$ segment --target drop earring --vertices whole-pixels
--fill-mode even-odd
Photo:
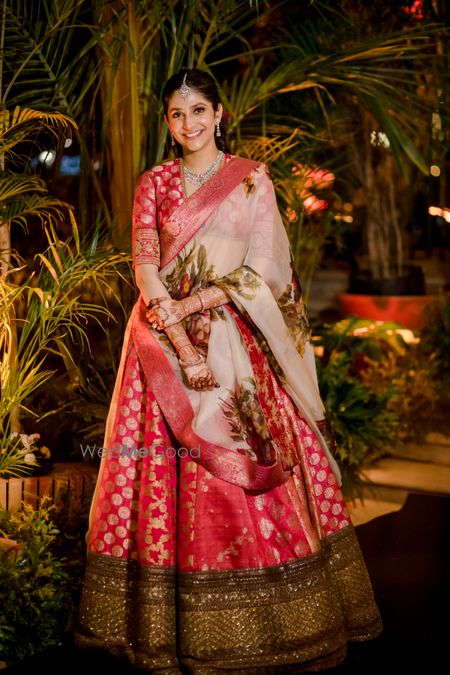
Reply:
[[[175,146],[175,141],[172,133],[171,136],[171,145],[172,147]]]
[[[219,137],[221,136],[220,126],[220,122],[217,122],[216,125],[216,136]]]

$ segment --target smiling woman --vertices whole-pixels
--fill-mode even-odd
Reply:
[[[210,154],[217,155],[217,149],[214,138],[216,127],[221,125],[222,107],[220,103],[216,112],[213,106],[205,97],[190,88],[186,87],[182,96],[178,91],[173,94],[170,101],[170,106],[165,117],[173,138],[183,147],[185,158],[190,157],[192,161],[206,160]],[[199,167],[192,167],[198,170]],[[203,151],[200,155],[199,151]]]
[[[223,109],[219,99],[217,88],[212,80],[206,73],[196,70],[189,71],[189,87],[186,83],[187,71],[183,71],[169,79],[164,88],[162,95],[166,122],[172,135],[172,143],[176,148],[177,155],[182,158],[185,170],[195,175],[204,174],[217,159],[218,151],[229,151],[226,140],[226,129],[222,122]],[[178,84],[181,76],[181,85],[173,89],[174,83]],[[189,192],[193,191],[188,186]]]
[[[163,90],[164,112],[179,155],[143,173],[136,189],[133,217],[133,252],[136,281],[141,293],[129,320],[106,430],[104,448],[153,447],[198,448],[198,453],[140,456],[140,452],[103,456],[90,514],[87,566],[76,637],[79,644],[104,647],[153,672],[210,674],[216,672],[276,674],[324,669],[343,660],[348,640],[366,640],[379,634],[381,623],[369,580],[339,484],[340,479],[320,397],[307,318],[286,235],[267,168],[261,163],[229,154],[217,87],[207,73],[184,69],[169,80]]]

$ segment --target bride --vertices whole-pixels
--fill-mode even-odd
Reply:
[[[90,514],[87,566],[76,634],[78,644],[102,647],[151,672],[166,673],[283,673],[325,669],[344,660],[348,641],[372,639],[381,631],[381,623],[366,569],[339,484],[339,472],[330,450],[307,319],[287,237],[266,165],[229,153],[216,84],[206,72],[185,68],[168,80],[161,95],[176,157],[143,173],[136,187],[133,215],[133,262],[140,295],[129,319],[103,446],[117,451],[103,456]]]

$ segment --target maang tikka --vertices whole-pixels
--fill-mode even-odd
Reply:
[[[186,83],[187,74],[185,74],[183,80],[183,81],[178,91],[180,96],[184,99],[188,98],[191,92],[191,89]]]

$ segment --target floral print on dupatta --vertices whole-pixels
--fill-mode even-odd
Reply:
[[[201,244],[197,247],[194,239],[192,246],[182,254],[176,256],[174,268],[166,277],[165,284],[172,298],[176,300],[180,300],[211,284],[215,277],[214,265],[208,264],[207,256],[205,247]],[[201,312],[196,312],[185,319],[183,325],[192,344],[205,356],[207,355],[209,337],[210,333],[210,322],[217,319],[219,313],[214,310],[205,310]],[[167,340],[165,336],[161,337]]]
[[[245,451],[247,455],[258,461],[266,461],[270,463],[274,461],[274,453],[271,444],[271,439],[258,398],[256,380],[252,377],[245,377],[239,383],[239,391],[235,392],[230,390],[226,399],[219,399],[222,410],[230,425],[231,435],[233,440],[246,442],[249,447]]]
[[[292,272],[291,283],[287,285],[285,290],[278,299],[277,303],[282,313],[285,322],[293,339],[298,352],[302,355],[304,354],[305,346],[306,341],[310,340],[311,334],[304,303],[302,297],[301,286],[291,257],[291,270]]]
[[[224,277],[215,280],[215,284],[222,287],[226,291],[234,290],[240,297],[246,300],[251,301],[255,299],[257,291],[262,285],[262,279],[251,268],[244,265]],[[265,336],[258,328],[253,321],[249,313],[242,307],[239,313],[249,327],[250,326],[259,347],[267,359],[282,384],[285,380],[285,376],[272,351]]]

